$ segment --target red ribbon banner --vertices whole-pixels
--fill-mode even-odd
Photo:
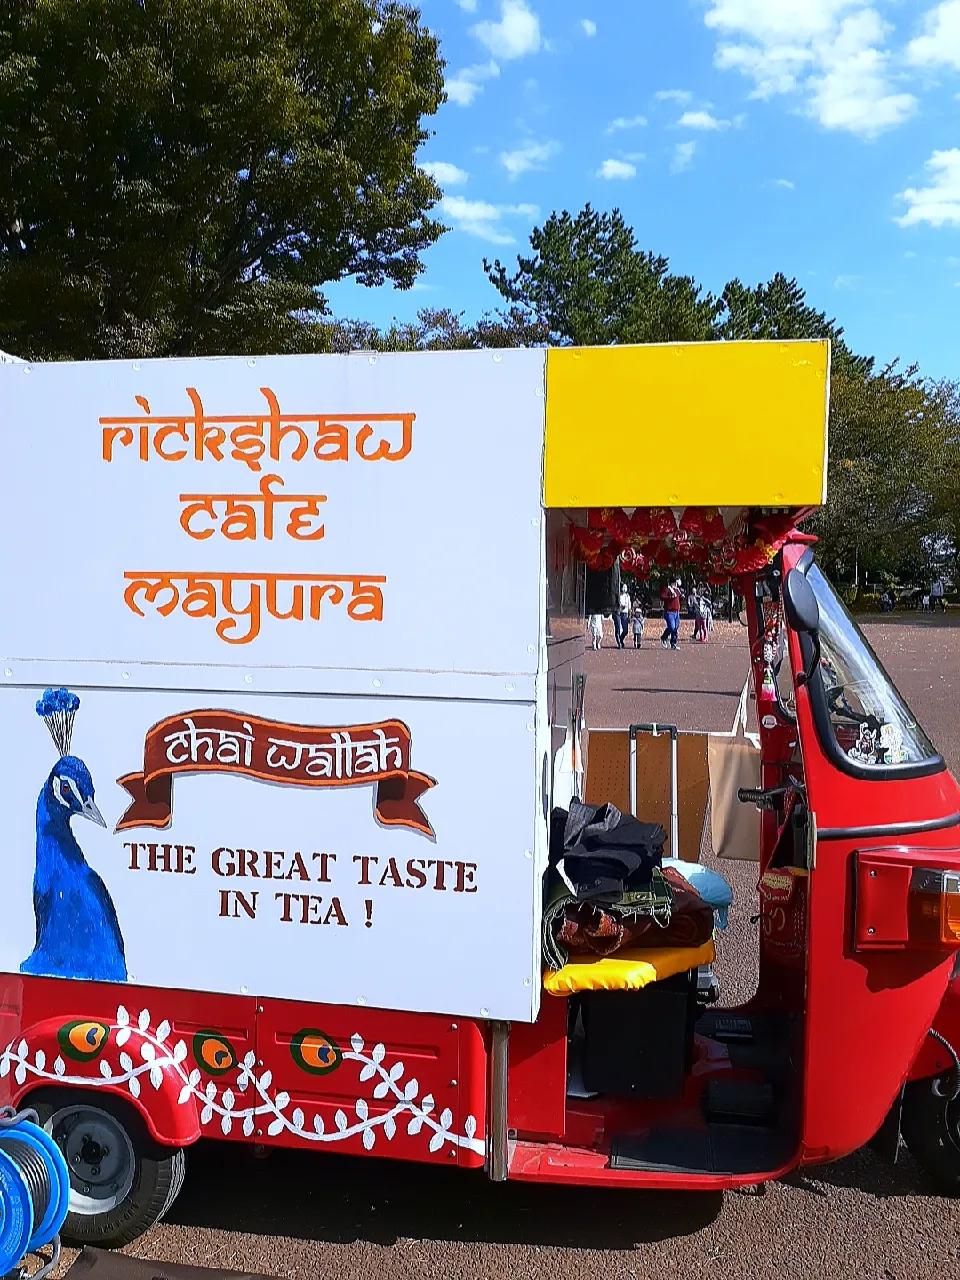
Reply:
[[[230,773],[275,783],[312,787],[375,785],[375,817],[382,826],[405,826],[433,836],[433,828],[418,803],[424,792],[436,785],[435,780],[410,768],[411,732],[401,720],[390,720],[374,724],[335,727],[306,726],[266,720],[229,711],[203,710],[173,715],[153,726],[145,736],[143,770],[117,779],[133,799],[115,828],[117,832],[140,826],[167,828],[172,820],[172,781],[177,774]]]

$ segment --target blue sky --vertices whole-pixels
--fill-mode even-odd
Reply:
[[[855,350],[886,360],[899,355],[933,376],[960,377],[960,0],[461,0],[421,0],[422,19],[440,37],[449,100],[432,120],[435,133],[420,154],[445,191],[438,215],[451,229],[425,256],[426,272],[412,291],[365,289],[347,281],[325,289],[334,313],[381,322],[411,318],[420,307],[452,307],[472,319],[501,301],[481,270],[484,255],[512,264],[528,247],[529,230],[555,209],[620,208],[644,248],[669,256],[671,267],[718,291],[733,275],[753,284],[780,270],[799,279],[812,303],[838,318]]]

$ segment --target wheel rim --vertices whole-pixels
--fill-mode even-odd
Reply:
[[[135,1169],[135,1156],[132,1144],[122,1124],[109,1113],[88,1105],[78,1105],[57,1110],[45,1126],[65,1156],[70,1176],[69,1211],[86,1217],[108,1212],[124,1201],[132,1189]]]

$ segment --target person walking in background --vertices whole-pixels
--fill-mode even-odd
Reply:
[[[703,643],[707,643],[709,626],[712,621],[712,610],[706,592],[706,588],[701,584],[696,593],[696,611],[694,634],[694,639]]]
[[[682,598],[679,579],[673,579],[660,591],[660,598],[663,605],[665,628],[661,636],[661,647],[665,648],[669,646],[674,651],[678,650],[679,638],[679,622],[681,603]]]
[[[642,646],[642,642],[645,618],[642,604],[639,598],[633,603],[632,620],[632,626],[634,643],[634,647],[639,650]]]
[[[589,629],[591,638],[592,648],[594,651],[598,651],[602,648],[603,630],[603,619],[602,615],[598,613],[590,614],[589,623]]]
[[[944,592],[944,581],[939,577],[933,581],[930,591],[930,606],[931,612],[935,612],[938,608],[945,613]]]
[[[629,630],[632,602],[630,594],[625,584],[621,591],[618,604],[619,611],[614,618],[616,639],[618,647],[622,649],[625,645],[625,640]]]

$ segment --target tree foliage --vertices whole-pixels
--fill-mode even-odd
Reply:
[[[0,0],[0,346],[34,358],[316,350],[327,338],[315,320],[324,307],[318,287],[351,274],[366,284],[411,285],[420,269],[419,254],[442,233],[429,214],[441,191],[414,161],[427,134],[422,123],[443,100],[442,66],[435,39],[421,26],[416,8],[393,0]]]
[[[955,477],[960,460],[960,418],[955,385],[924,380],[914,366],[902,371],[895,365],[864,375],[842,369],[833,375],[830,404],[828,502],[810,525],[820,538],[819,557],[838,578],[860,582],[863,577],[922,579],[945,554],[957,494]]]
[[[777,273],[766,283],[759,283],[752,288],[735,279],[727,283],[721,295],[722,308],[716,328],[716,336],[722,339],[831,339],[833,368],[847,374],[869,375],[874,362],[870,357],[855,356],[843,340],[843,330],[836,322],[807,303],[805,292],[796,279],[789,279],[782,273]]]
[[[707,339],[712,336],[720,303],[708,293],[704,293],[691,277],[670,274],[668,258],[639,249],[634,233],[618,211],[598,213],[588,204],[575,218],[567,212],[551,214],[543,227],[535,227],[530,237],[533,256],[520,256],[513,276],[499,260],[483,263],[489,279],[508,304],[523,307],[546,326],[551,342],[559,344],[596,345]]]
[[[327,349],[339,352],[358,350],[386,351],[459,350],[540,346],[546,344],[548,336],[544,326],[530,317],[522,308],[513,307],[501,312],[484,314],[474,325],[465,324],[463,314],[447,309],[420,309],[415,322],[394,322],[387,330],[381,330],[371,323],[357,320],[344,320],[327,325]]]

